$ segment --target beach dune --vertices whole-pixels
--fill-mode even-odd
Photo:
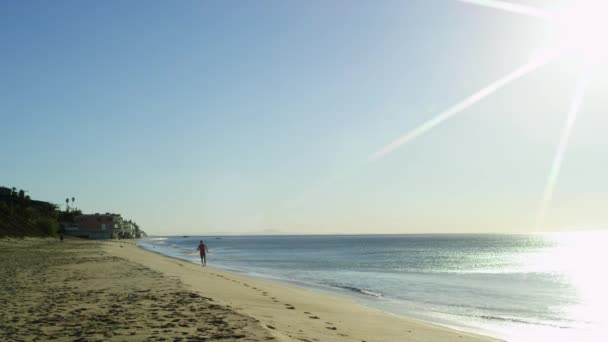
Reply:
[[[210,340],[277,341],[494,341],[493,339],[414,320],[399,318],[345,299],[322,294],[304,289],[241,276],[167,257],[141,249],[130,241],[89,241],[70,239],[62,243],[51,240],[32,239],[28,240],[2,240],[0,247],[0,340],[103,341],[107,340],[122,341],[205,341]]]

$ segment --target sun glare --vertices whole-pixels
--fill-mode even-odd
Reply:
[[[561,6],[554,11],[554,14],[550,20],[550,39],[555,46],[554,47],[562,51],[569,57],[574,59],[576,63],[586,66],[591,66],[603,63],[608,63],[608,1],[604,0],[575,0]]]
[[[545,44],[540,43],[534,59],[529,63],[471,95],[447,110],[442,112],[380,149],[369,157],[368,162],[376,161],[382,158],[441,124],[507,85],[551,61],[564,57],[569,63],[573,62],[581,80],[577,86],[569,109],[568,116],[548,177],[537,220],[536,229],[542,228],[545,214],[551,203],[570,135],[580,110],[587,85],[594,73],[602,67],[608,67],[608,0],[563,0],[562,5],[550,9],[534,7],[503,0],[455,0],[467,4],[543,20],[547,25],[547,35]]]

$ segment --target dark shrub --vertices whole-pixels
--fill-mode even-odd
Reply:
[[[56,236],[58,229],[58,225],[57,221],[51,218],[46,217],[44,218],[40,218],[36,220],[35,224],[38,229],[45,234],[52,236]]]

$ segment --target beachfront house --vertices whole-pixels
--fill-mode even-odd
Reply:
[[[121,215],[109,214],[89,214],[85,215],[76,216],[72,224],[63,225],[65,235],[93,239],[110,239],[115,238],[120,229],[120,224],[122,220]]]
[[[135,236],[135,226],[133,221],[129,220],[123,220],[122,229],[123,236],[120,237],[125,238],[134,238]]]
[[[65,235],[83,238],[96,239],[130,239],[139,237],[140,235],[137,224],[131,220],[124,220],[120,214],[109,213],[101,214],[98,213],[94,214],[86,214],[75,216],[73,221],[61,223]]]

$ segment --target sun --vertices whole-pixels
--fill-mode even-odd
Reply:
[[[608,64],[608,1],[604,0],[575,0],[567,3],[555,9],[549,19],[549,34],[552,47],[561,51],[569,58],[574,60],[578,64],[585,66],[594,66],[600,64]]]
[[[534,52],[530,61],[484,87],[402,135],[369,156],[368,161],[373,162],[380,160],[406,144],[456,116],[490,95],[555,60],[565,58],[576,65],[577,82],[573,84],[574,92],[567,111],[567,116],[547,178],[536,222],[536,230],[542,227],[546,211],[550,206],[571,134],[584,101],[587,89],[595,73],[603,69],[608,69],[608,0],[561,0],[562,4],[554,8],[538,8],[511,1],[501,0],[454,0],[463,3],[501,11],[510,14],[521,15],[544,21],[548,32],[545,43],[539,42],[538,51]]]

